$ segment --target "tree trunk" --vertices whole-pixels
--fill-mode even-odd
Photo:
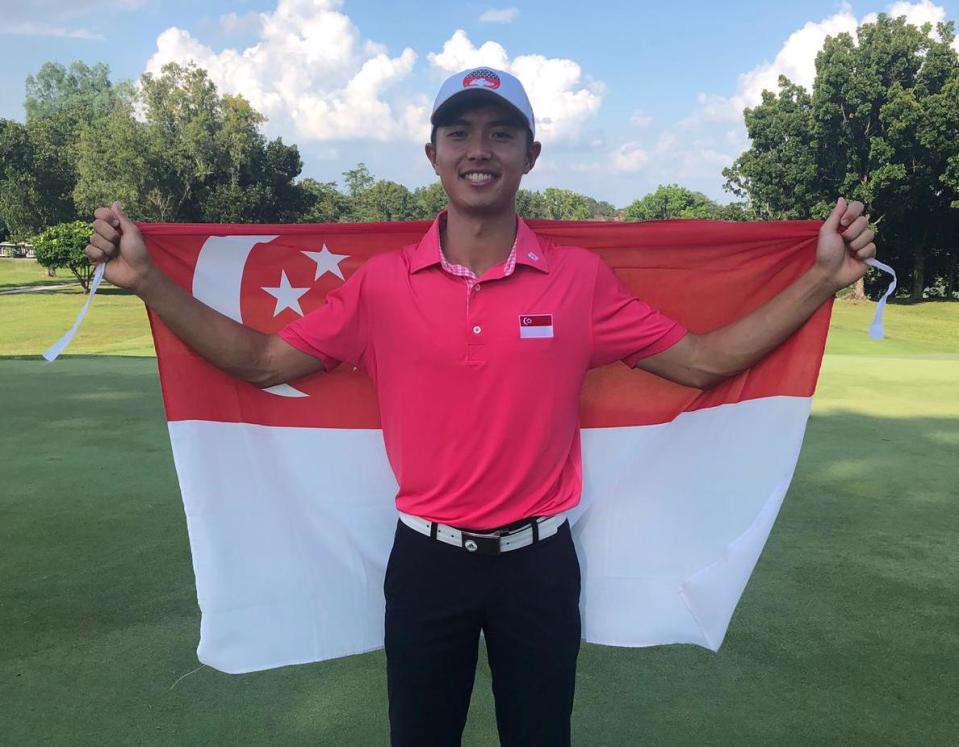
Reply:
[[[957,258],[954,253],[949,255],[947,262],[947,268],[945,282],[945,292],[947,300],[953,300],[956,287]]]
[[[925,285],[926,258],[924,246],[920,245],[916,247],[914,254],[914,263],[912,275],[912,290],[910,300],[917,302],[923,300],[923,293]]]
[[[852,299],[859,301],[866,300],[864,285],[864,277],[857,280],[853,287]]]

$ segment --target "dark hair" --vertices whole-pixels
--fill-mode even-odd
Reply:
[[[498,100],[488,101],[486,96],[481,97],[469,97],[465,100],[447,107],[431,128],[430,142],[435,148],[436,142],[436,132],[439,127],[448,126],[462,118],[464,114],[471,110],[489,103],[499,104]],[[510,106],[505,104],[500,104],[507,114],[511,124],[526,130],[527,138],[527,148],[531,147],[534,140],[533,135],[524,118]]]

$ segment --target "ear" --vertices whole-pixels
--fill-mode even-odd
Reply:
[[[438,173],[436,169],[436,150],[432,143],[428,141],[424,147],[425,153],[433,168],[434,172]]]
[[[526,164],[525,166],[524,173],[529,173],[534,166],[541,152],[542,146],[540,142],[534,141],[529,146],[527,150]]]

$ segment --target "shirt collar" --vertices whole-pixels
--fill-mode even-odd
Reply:
[[[545,273],[549,273],[547,245],[530,229],[522,218],[517,217],[517,231],[515,244],[517,264],[529,266]],[[440,264],[441,251],[440,246],[440,230],[441,220],[445,220],[446,211],[442,211],[437,217],[420,241],[412,250],[409,271],[412,274],[431,266]]]

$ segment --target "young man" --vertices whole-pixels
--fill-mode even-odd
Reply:
[[[578,504],[581,488],[578,416],[580,388],[587,369],[619,360],[688,386],[704,388],[757,362],[803,323],[829,296],[861,277],[875,249],[862,204],[839,201],[820,233],[815,266],[802,278],[753,314],[707,334],[692,334],[631,296],[595,253],[568,247],[560,249],[537,237],[515,213],[515,197],[523,175],[533,168],[540,152],[532,109],[520,82],[508,73],[482,68],[453,75],[441,88],[432,113],[433,133],[425,152],[447,192],[449,205],[418,244],[368,261],[317,310],[272,336],[247,329],[203,305],[163,276],[150,261],[139,232],[118,207],[98,209],[88,253],[92,262],[107,262],[106,279],[137,293],[178,336],[215,365],[261,387],[271,386],[346,362],[364,366],[376,383],[387,451],[398,482],[399,521],[386,576],[386,646],[392,742],[397,745],[459,745],[474,678],[480,632],[485,636],[493,679],[498,729],[503,745],[569,745],[576,662],[580,641],[579,568],[564,512]]]

